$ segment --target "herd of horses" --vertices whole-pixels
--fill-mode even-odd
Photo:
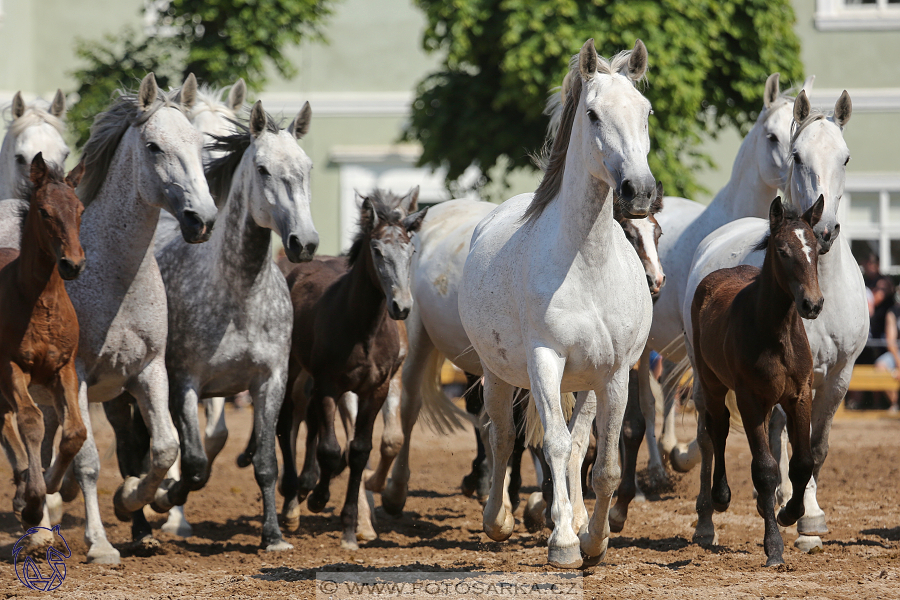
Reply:
[[[204,487],[227,437],[222,398],[248,390],[253,402],[253,432],[238,465],[253,465],[263,501],[262,547],[270,551],[290,549],[279,524],[275,488],[284,496],[281,526],[296,531],[302,502],[314,513],[326,508],[332,478],[348,467],[350,474],[341,518],[344,549],[375,538],[373,491],[389,514],[402,514],[409,486],[411,436],[419,416],[442,432],[474,422],[479,453],[462,489],[484,498],[484,532],[498,542],[512,535],[524,449],[531,448],[542,490],[527,500],[525,522],[531,528],[551,526],[547,561],[556,567],[577,568],[603,560],[611,531],[622,531],[635,490],[636,450],[647,437],[652,485],[666,479],[665,459],[678,471],[702,465],[695,542],[718,544],[712,516],[731,502],[723,458],[731,421],[743,421],[753,457],[750,467],[765,532],[766,565],[783,563],[780,528],[797,523],[799,549],[815,548],[828,528],[815,496],[834,412],[846,393],[852,365],[867,339],[867,316],[862,279],[837,218],[849,152],[841,134],[852,110],[845,91],[830,117],[811,108],[807,81],[796,97],[781,92],[777,73],[765,81],[764,106],[739,151],[730,180],[708,207],[664,193],[648,167],[650,101],[638,90],[649,61],[643,42],[606,60],[589,39],[571,61],[561,89],[548,103],[551,125],[539,189],[499,204],[455,199],[419,211],[417,187],[403,195],[377,189],[360,196],[359,229],[346,257],[315,257],[319,239],[310,214],[310,160],[297,143],[311,126],[308,102],[284,129],[256,102],[242,118],[246,87],[241,79],[227,93],[200,87],[191,74],[177,90],[161,91],[149,73],[135,93],[123,92],[95,119],[78,165],[65,178],[64,97],[28,105],[16,94],[0,158],[0,255],[0,375],[2,444],[15,474],[14,510],[25,528],[59,522],[62,503],[83,492],[88,562],[119,562],[101,521],[96,487],[100,462],[90,423],[89,403],[102,402],[114,432],[122,482],[112,499],[117,518],[131,522],[134,541],[153,539],[143,507],[170,514],[164,530],[191,535],[183,507],[190,493]],[[657,444],[651,349],[677,364],[672,381],[691,368],[698,423],[696,443],[675,444],[673,394],[666,395],[663,431]],[[462,411],[441,391],[440,370],[446,358],[467,373],[471,385]],[[367,468],[377,414],[385,421],[377,469]],[[306,431],[304,462],[298,473],[296,460],[302,422]],[[596,501],[592,515],[586,510],[582,485],[592,486]],[[348,433],[342,450],[334,428],[339,414]],[[589,479],[585,473],[592,432],[597,441]],[[285,258],[273,260],[273,231],[281,240]],[[204,400],[208,423],[202,432],[197,411]],[[275,444],[284,458],[280,480]]]

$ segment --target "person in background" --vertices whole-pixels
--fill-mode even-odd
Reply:
[[[875,368],[881,370],[889,372],[900,381],[900,349],[898,349],[898,338],[900,319],[900,306],[896,302],[892,293],[892,304],[885,314],[884,335],[887,351],[875,360]],[[889,411],[894,412],[900,411],[900,399],[896,390],[885,392],[890,402]]]

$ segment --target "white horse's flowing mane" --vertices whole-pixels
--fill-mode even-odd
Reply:
[[[17,136],[21,135],[27,128],[44,123],[50,124],[55,129],[63,136],[66,132],[66,127],[63,120],[51,114],[48,110],[50,104],[43,100],[37,99],[27,106],[25,112],[18,118],[12,118],[11,113],[12,104],[4,105],[3,112],[3,118],[12,135]]]
[[[231,119],[235,119],[237,114],[222,100],[222,96],[234,86],[216,87],[212,87],[207,84],[203,84],[198,88],[195,102],[188,116],[192,120],[201,113],[206,112],[210,112],[217,113]]]

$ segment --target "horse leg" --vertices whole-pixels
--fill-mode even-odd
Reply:
[[[588,516],[584,501],[584,496],[582,490],[582,467],[590,442],[590,434],[593,427],[597,409],[596,404],[596,395],[592,392],[580,392],[577,396],[576,403],[568,426],[572,441],[572,451],[568,461],[567,470],[567,482],[569,493],[573,506],[573,520],[572,524],[574,531],[580,534],[585,533],[588,522]]]
[[[304,420],[306,421],[306,439],[304,461],[301,472],[298,478],[298,502],[302,503],[315,488],[321,476],[321,472],[317,456],[319,440],[319,417],[309,398],[310,389],[304,386],[295,385],[294,401],[295,405],[293,416],[292,434],[294,441],[298,435],[300,423]],[[302,390],[302,397],[298,398]]]
[[[493,456],[491,488],[483,513],[483,527],[488,536],[495,541],[502,541],[508,539],[514,527],[514,518],[506,506],[507,474],[507,464],[513,449],[515,430],[512,406],[514,388],[489,371],[485,369],[484,384],[484,398],[485,408],[490,419],[490,441]]]
[[[281,450],[283,462],[283,469],[280,481],[279,491],[284,498],[282,510],[282,524],[287,531],[294,532],[299,529],[300,521],[300,510],[298,498],[298,480],[296,466],[296,436],[294,435],[293,418],[295,408],[293,397],[293,387],[296,380],[289,375],[288,382],[285,393],[285,397],[280,410],[276,428],[277,441]]]
[[[151,438],[149,471],[139,479],[130,477],[120,486],[113,498],[115,509],[121,513],[135,511],[152,502],[162,505],[167,499],[167,492],[159,489],[168,470],[178,457],[179,443],[175,428],[170,415],[167,392],[168,388],[168,378],[163,357],[159,356],[152,360],[136,378],[127,386],[127,390],[135,397],[143,419],[147,425]],[[162,512],[172,507],[170,503]]]
[[[636,493],[636,469],[638,452],[645,433],[645,422],[643,413],[638,396],[631,393],[633,388],[632,380],[636,383],[641,374],[629,374],[629,392],[623,422],[621,435],[622,439],[622,479],[617,492],[616,502],[609,512],[610,531],[618,533],[622,531],[627,518],[628,508]],[[648,448],[652,445],[648,442]]]
[[[798,398],[785,407],[788,424],[788,431],[793,451],[789,466],[789,477],[793,486],[797,489],[805,489],[812,475],[814,464],[811,450],[810,433],[811,394],[808,387],[803,390]],[[779,525],[786,527],[794,524],[804,513],[803,497],[798,494],[790,499],[780,510],[777,517]]]
[[[166,512],[174,506],[182,506],[186,501],[189,492],[201,489],[205,486],[210,472],[208,459],[201,438],[198,414],[199,396],[197,386],[192,382],[171,380],[169,388],[169,405],[180,444],[181,460],[181,478],[173,485],[165,495],[165,502],[157,502],[154,509]]]
[[[228,437],[228,431],[225,416],[225,405],[226,399],[223,397],[205,398],[204,405],[206,417],[206,426],[204,432],[204,450],[207,457],[208,471],[211,471],[212,463],[224,447]]]
[[[804,514],[797,522],[798,538],[793,545],[806,553],[815,548],[821,548],[823,544],[820,536],[828,533],[828,529],[825,514],[818,504],[816,496],[820,472],[828,453],[830,432],[834,415],[844,398],[852,371],[852,365],[839,369],[835,369],[834,375],[816,390],[811,409],[811,444],[814,463],[813,473],[804,491]]]
[[[285,395],[287,379],[287,364],[283,370],[274,370],[253,383],[249,389],[254,405],[254,428],[258,442],[258,450],[253,457],[254,474],[261,491],[263,499],[263,509],[262,546],[267,551],[292,550],[293,546],[284,540],[278,524],[275,490],[278,474],[278,466],[275,445],[276,432],[272,425],[277,421]]]
[[[355,434],[355,425],[359,407],[359,398],[354,392],[347,392],[342,394],[338,401],[338,409],[345,435],[347,445],[341,456],[341,462],[339,470],[333,474],[335,476],[339,475],[347,467],[349,458],[349,446]]]
[[[146,427],[139,413],[133,413],[133,397],[126,392],[117,397],[104,403],[103,408],[115,435],[117,461],[122,479],[141,476],[143,469],[143,460],[149,446],[149,441],[146,431]],[[119,520],[126,522],[132,520],[134,513],[143,511],[139,509],[134,511],[120,514],[117,510],[116,515]],[[135,541],[149,533],[139,526],[137,532],[133,522],[133,534],[138,533],[141,537],[132,537]]]
[[[90,422],[86,379],[82,368],[76,364],[79,379],[78,402],[83,421],[86,425],[87,437],[74,461],[74,474],[83,494],[85,505],[85,541],[89,548],[86,559],[88,563],[111,564],[119,564],[120,554],[108,541],[101,519],[96,485],[100,469],[100,461]]]
[[[788,437],[786,416],[784,410],[780,405],[775,405],[769,423],[769,443],[772,454],[778,458],[779,464],[780,483],[776,495],[776,506],[783,506],[793,495],[792,485],[788,476],[789,468],[788,462],[789,458],[787,448]]]
[[[649,488],[646,492],[654,492],[666,486],[669,481],[668,475],[662,460],[657,442],[655,430],[656,410],[656,399],[653,392],[654,384],[650,370],[650,356],[649,347],[645,346],[638,366],[636,390],[644,424],[644,434],[647,444],[648,456],[648,470]],[[632,389],[629,385],[629,402],[631,402]],[[640,444],[633,450],[636,452]],[[645,385],[640,385],[643,379]]]
[[[340,516],[343,527],[341,547],[345,549],[356,550],[360,539],[367,540],[375,539],[376,535],[370,521],[371,517],[367,500],[361,489],[363,475],[372,449],[372,438],[375,419],[388,394],[390,382],[385,382],[370,398],[360,398],[353,439],[349,444],[349,455],[348,459],[350,470],[346,499]],[[357,529],[361,517],[367,527],[365,531]],[[360,516],[360,505],[362,503],[365,516]]]
[[[537,484],[541,491],[533,492],[528,499],[523,514],[523,521],[527,530],[532,533],[539,531],[544,528],[547,518],[546,512],[547,508],[547,504],[545,500],[544,488],[545,482],[549,482],[549,476],[544,474],[549,472],[549,468],[546,464],[542,451],[529,447],[532,457],[536,474]]]
[[[585,564],[595,564],[603,559],[607,550],[610,532],[609,519],[609,510],[613,494],[621,481],[621,471],[618,459],[618,449],[624,415],[627,402],[630,365],[624,365],[614,372],[604,388],[596,390],[597,398],[596,419],[597,455],[593,470],[593,486],[596,496],[595,506],[587,531],[579,535]]]
[[[337,394],[328,392],[322,393],[315,389],[310,405],[308,415],[308,428],[315,425],[318,436],[316,451],[315,455],[321,472],[318,483],[307,499],[307,506],[312,512],[317,513],[322,511],[330,498],[330,481],[339,470],[341,462],[341,449],[335,434],[335,414],[337,410],[336,401]]]
[[[55,406],[59,421],[62,425],[62,434],[57,453],[55,458],[44,476],[48,494],[53,494],[59,491],[66,471],[83,444],[87,436],[86,428],[79,411],[77,397],[78,381],[73,360],[61,368],[51,387],[54,396]]]
[[[709,414],[707,410],[708,402],[714,401],[724,403],[724,398],[719,398],[711,395],[707,398],[707,392],[701,384],[699,375],[695,372],[693,395],[696,408],[698,413],[697,434],[697,440],[701,456],[700,481],[700,488],[695,505],[698,516],[697,524],[691,542],[702,545],[718,545],[718,536],[712,519],[713,507],[711,485],[712,471],[714,456],[714,447],[708,424]]]
[[[401,515],[406,501],[410,476],[409,459],[412,432],[422,406],[422,389],[427,366],[437,352],[421,321],[415,303],[411,312],[406,321],[409,350],[401,371],[401,395],[400,406],[403,441],[400,449],[381,497],[383,507],[388,514],[397,516]]]
[[[252,464],[253,455],[256,453],[257,443],[255,432],[251,431],[250,437],[244,451],[237,456],[236,463],[239,468],[246,468]]]
[[[365,481],[365,488],[370,491],[379,493],[383,490],[393,462],[399,453],[403,443],[403,433],[400,415],[401,385],[402,373],[399,369],[390,381],[388,394],[381,411],[384,426],[380,448],[380,459],[376,471]]]
[[[490,470],[487,460],[486,448],[479,428],[475,428],[476,450],[476,456],[472,463],[472,470],[462,479],[461,492],[468,497],[475,495],[478,500],[483,503],[489,494],[490,484]],[[478,376],[466,373],[467,387],[464,397],[467,412],[478,419],[483,411],[484,406],[483,387]]]
[[[19,434],[14,410],[6,402],[4,398],[0,395],[0,408],[3,412],[2,431],[2,446],[13,471],[14,481],[16,492],[13,499],[13,509],[17,519],[21,521],[21,512],[25,505],[24,497],[28,466],[28,454]]]
[[[10,362],[0,369],[0,391],[14,407],[18,431],[27,455],[27,473],[25,478],[24,503],[21,513],[22,522],[26,527],[38,525],[42,519],[46,487],[41,462],[41,445],[44,435],[44,421],[43,414],[34,402],[28,391],[30,378],[15,362]]]
[[[725,512],[730,505],[731,497],[731,492],[727,482],[725,455],[726,445],[730,427],[730,412],[725,403],[712,402],[707,404],[706,416],[707,420],[707,428],[714,448],[714,465],[711,491],[710,495],[713,508],[716,512]]]
[[[514,403],[513,407],[514,421],[516,425],[515,431],[516,433],[512,456],[510,460],[510,478],[508,490],[511,511],[515,513],[520,503],[520,490],[522,485],[521,466],[523,455],[526,448],[524,426],[519,426],[525,418],[524,403],[520,401]]]
[[[764,548],[767,557],[766,566],[776,566],[784,562],[782,557],[784,545],[775,515],[775,493],[779,480],[778,463],[772,455],[768,443],[768,435],[767,428],[768,416],[763,399],[750,397],[741,390],[735,390],[752,456],[751,467],[752,480],[758,492],[757,503],[757,510],[764,519],[765,523]]]

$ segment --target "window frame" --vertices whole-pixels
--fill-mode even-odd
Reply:
[[[845,0],[816,0],[815,27],[821,31],[852,31],[895,30],[900,29],[900,4],[889,4],[887,0],[877,0],[876,5],[848,5]]]

